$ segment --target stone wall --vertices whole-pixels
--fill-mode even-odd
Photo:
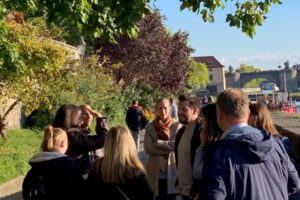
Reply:
[[[22,102],[15,106],[15,107],[9,114],[6,119],[6,122],[8,122],[7,129],[16,129],[21,128],[24,121],[24,116],[22,112]],[[7,111],[10,106],[11,105],[13,104],[15,100],[13,99],[8,99],[5,104],[0,105],[0,113],[2,117],[6,111]]]

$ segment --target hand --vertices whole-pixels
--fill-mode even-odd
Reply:
[[[177,184],[176,187],[180,194],[184,193],[183,192],[182,188]]]
[[[94,115],[92,116],[97,118],[98,117],[102,117],[102,116],[99,112],[95,110],[90,107],[88,108],[87,108],[91,115]]]
[[[194,198],[193,200],[199,200],[199,194],[197,194]]]

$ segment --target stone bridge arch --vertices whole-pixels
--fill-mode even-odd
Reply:
[[[239,88],[243,88],[246,83],[254,79],[261,78],[267,79],[268,80],[274,83],[279,87],[280,91],[285,91],[285,85],[288,92],[293,91],[299,91],[298,86],[298,82],[300,83],[300,71],[296,68],[290,68],[292,69],[275,70],[256,72],[242,73],[238,72],[230,73],[225,74],[226,80],[226,87]],[[286,80],[286,82],[283,81]],[[300,88],[300,84],[299,85]]]
[[[260,72],[242,73],[240,75],[240,85],[242,89],[248,82],[249,82],[254,79],[261,78],[265,79],[276,84],[280,89],[281,87],[280,75],[279,71],[262,71]]]

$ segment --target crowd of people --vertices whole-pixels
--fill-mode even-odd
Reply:
[[[62,105],[58,110],[51,126],[46,127],[41,147],[42,152],[38,153],[31,158],[29,162],[32,167],[25,177],[23,185],[23,194],[24,200],[42,199],[69,199],[154,200],[174,200],[179,196],[184,200],[206,199],[259,200],[274,199],[278,200],[299,199],[300,183],[295,161],[291,152],[288,138],[281,136],[273,124],[272,119],[266,106],[262,104],[250,104],[247,95],[241,90],[229,88],[219,94],[216,103],[204,102],[193,94],[185,94],[179,95],[177,105],[174,98],[157,100],[155,107],[155,118],[149,123],[141,107],[135,99],[127,110],[126,121],[128,128],[118,125],[109,129],[106,118],[86,104],[79,106],[68,104]],[[145,129],[144,150],[149,157],[144,167],[138,156],[140,136]],[[95,135],[91,135],[90,125],[94,117],[96,121]],[[104,147],[104,155],[99,154],[99,149]]]

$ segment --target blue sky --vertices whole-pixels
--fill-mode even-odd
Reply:
[[[278,65],[283,65],[284,61],[289,60],[290,66],[294,64],[300,64],[300,0],[282,0],[283,4],[271,6],[270,11],[267,15],[267,18],[261,27],[256,27],[256,34],[253,39],[246,36],[241,30],[234,27],[230,27],[225,21],[227,13],[234,9],[234,5],[229,5],[225,10],[219,9],[215,11],[215,22],[211,24],[203,22],[202,16],[187,10],[180,11],[180,0],[158,0],[150,2],[150,6],[158,8],[162,15],[166,16],[167,20],[163,24],[174,33],[179,30],[185,31],[189,33],[189,44],[195,51],[191,56],[207,56],[211,55],[216,57],[227,69],[230,64],[235,68],[243,63],[257,67],[263,70],[276,69]]]

